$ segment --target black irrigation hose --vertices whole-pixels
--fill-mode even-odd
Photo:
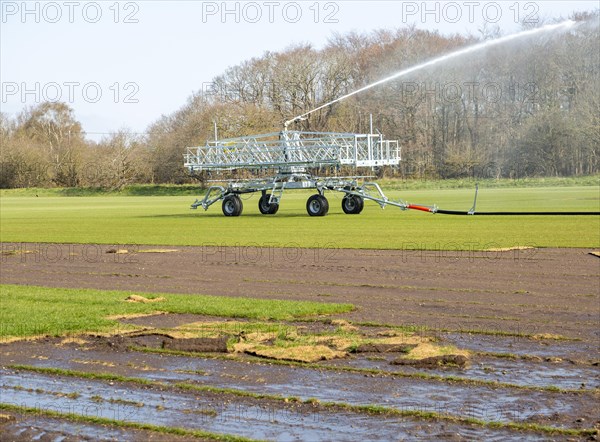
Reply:
[[[434,213],[432,209],[432,213],[446,214],[453,215],[489,215],[496,216],[529,215],[556,216],[566,215],[570,216],[587,215],[600,215],[600,212],[505,212],[507,211],[499,212],[480,212],[458,211],[451,210],[437,209]]]
[[[600,211],[563,211],[559,212],[553,211],[546,211],[530,212],[526,211],[520,212],[509,211],[487,212],[478,212],[474,210],[477,202],[478,186],[476,184],[475,193],[475,198],[472,209],[468,211],[462,211],[439,209],[436,207],[425,206],[416,204],[407,204],[406,208],[432,213],[436,213],[454,215],[464,215],[511,216],[578,216],[582,215],[587,216],[591,215],[600,216]]]

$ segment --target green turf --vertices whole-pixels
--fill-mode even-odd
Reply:
[[[481,188],[521,188],[544,187],[588,186],[598,186],[600,183],[600,175],[590,175],[588,176],[566,177],[541,177],[510,179],[481,179],[467,178],[445,179],[384,179],[378,180],[379,184],[389,189],[417,190],[456,189],[474,189],[477,182]]]
[[[0,197],[0,239],[4,242],[65,242],[70,243],[244,246],[348,248],[469,250],[529,245],[539,247],[583,247],[596,248],[600,246],[600,216],[497,216],[475,217],[432,214],[414,211],[405,211],[389,206],[383,211],[374,202],[366,202],[364,211],[359,215],[345,215],[341,209],[341,194],[326,192],[330,205],[330,213],[325,217],[309,217],[304,209],[310,191],[289,191],[284,195],[279,212],[274,216],[262,216],[257,209],[258,194],[244,200],[244,211],[241,217],[224,217],[218,202],[206,212],[200,208],[196,212],[188,208],[194,197],[178,196],[17,197]],[[540,188],[480,188],[477,210],[482,211],[600,211],[600,192],[597,186]],[[440,208],[452,210],[468,210],[472,205],[473,189],[445,189],[441,190],[394,190],[387,192],[390,198],[428,205],[437,204]]]
[[[460,189],[474,189],[476,183],[485,188],[516,188],[582,186],[598,186],[600,182],[600,175],[589,175],[585,176],[561,177],[540,177],[509,179],[482,179],[466,178],[444,179],[415,179],[389,178],[376,180],[387,189],[411,190]],[[0,189],[0,197],[36,196],[41,197],[52,196],[56,197],[65,196],[188,196],[198,194],[199,184],[185,184],[181,185],[163,184],[132,184],[119,189],[108,189],[89,187],[61,188],[28,188]]]
[[[108,330],[119,324],[113,320],[106,319],[107,316],[137,313],[146,313],[158,310],[173,313],[189,313],[231,317],[284,320],[318,315],[339,313],[351,311],[353,307],[348,304],[341,304],[224,297],[200,295],[146,294],[137,292],[52,288],[34,286],[0,285],[0,337],[4,336],[61,335],[68,332]],[[144,304],[126,302],[125,300],[131,293],[150,297],[164,297],[165,301]]]

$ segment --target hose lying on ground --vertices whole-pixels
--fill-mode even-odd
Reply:
[[[408,209],[418,210],[433,213],[456,215],[491,215],[495,216],[504,215],[552,215],[550,216],[567,215],[571,216],[576,215],[600,215],[600,212],[589,211],[579,212],[568,211],[562,212],[551,211],[541,212],[518,212],[508,211],[488,212],[466,211],[460,211],[439,209],[436,207],[430,207],[411,204],[407,204]]]

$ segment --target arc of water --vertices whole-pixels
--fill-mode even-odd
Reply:
[[[564,28],[566,29],[574,25],[576,22],[572,20],[568,20],[557,24],[552,24],[533,29],[528,30],[479,43],[450,53],[430,60],[421,64],[413,66],[370,84],[317,107],[303,114],[297,116],[285,122],[283,126],[287,129],[288,125],[296,121],[302,120],[312,113],[327,107],[354,95],[384,83],[409,74],[422,69],[486,48],[506,43],[518,39]]]

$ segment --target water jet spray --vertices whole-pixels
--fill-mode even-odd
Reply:
[[[352,96],[387,82],[444,62],[495,46],[501,45],[515,40],[553,31],[569,29],[577,23],[571,19],[557,24],[546,25],[538,28],[532,29],[509,35],[492,40],[485,41],[471,46],[466,47],[403,70],[335,99],[289,120],[284,123],[284,128],[287,129],[290,124],[299,121],[307,119],[308,115],[325,108]]]

